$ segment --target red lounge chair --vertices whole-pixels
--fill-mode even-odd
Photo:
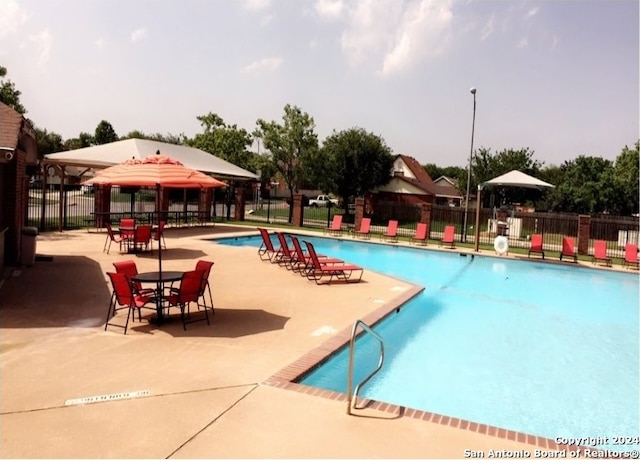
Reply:
[[[533,253],[541,254],[543,260],[545,257],[543,246],[543,234],[531,234],[531,240],[530,247],[528,253],[528,258]]]
[[[371,235],[370,230],[371,219],[366,217],[362,218],[359,230],[358,230],[354,232],[354,236],[359,238],[361,237],[365,239],[369,239]]]
[[[126,240],[120,236],[115,234],[109,222],[105,222],[105,226],[107,230],[107,237],[104,244],[103,251],[109,254],[110,248],[111,243],[114,242],[120,245],[120,252]]]
[[[293,269],[292,265],[294,257],[295,248],[289,247],[286,238],[285,234],[282,232],[275,232],[279,242],[280,247],[278,249],[276,253],[276,257],[273,261],[278,263],[280,265],[284,265],[288,269]]]
[[[562,244],[562,250],[560,254],[560,260],[563,260],[563,257],[568,257],[573,258],[573,262],[577,262],[577,257],[575,249],[574,240],[572,237],[563,237]]]
[[[303,250],[297,237],[290,235],[294,248],[292,263],[292,270],[299,273],[303,276],[306,276],[308,267],[311,266],[311,256]],[[317,257],[321,264],[332,263],[339,263],[344,262],[340,259],[327,257],[321,254],[316,254]]]
[[[138,310],[139,319],[141,322],[141,309],[148,303],[153,302],[155,305],[155,298],[151,296],[145,296],[136,293],[130,280],[124,273],[115,273],[109,272],[108,275],[112,283],[114,295],[113,295],[109,305],[109,309],[105,326],[105,331],[109,325],[111,325],[124,328],[124,334],[126,334],[130,317],[135,318],[135,309]],[[128,308],[126,324],[124,326],[109,322],[110,319],[115,316],[116,311],[123,308]]]
[[[270,236],[267,230],[263,228],[258,228],[262,237],[263,241],[262,245],[258,248],[258,254],[263,261],[266,260],[272,261],[276,257],[277,253],[271,241]]]
[[[606,266],[611,266],[612,259],[607,256],[607,252],[606,241],[600,240],[596,240],[594,243],[594,253],[592,261],[594,265],[598,262],[604,262]]]
[[[359,266],[342,262],[334,263],[322,263],[316,253],[312,243],[305,241],[310,259],[311,263],[306,275],[308,279],[313,280],[318,284],[329,284],[333,281],[334,277],[339,280],[346,282],[361,282],[364,269]],[[328,276],[329,280],[325,283],[321,282],[322,278]],[[359,272],[360,274],[357,278],[352,277],[354,272]]]
[[[337,214],[333,216],[333,219],[330,227],[328,227],[326,231],[330,235],[337,236],[341,236],[342,234],[342,225],[343,215],[341,214]]]
[[[640,268],[639,264],[638,255],[638,247],[636,244],[628,243],[625,246],[625,257],[623,262],[623,266],[628,266],[630,269],[633,264],[636,268]]]
[[[396,242],[398,242],[398,220],[389,220],[386,232],[381,235],[381,240]]]
[[[415,233],[411,240],[412,243],[417,244],[427,244],[427,224],[425,223],[418,223],[416,229]]]
[[[455,227],[452,225],[446,225],[444,231],[444,235],[441,241],[440,242],[439,246],[448,245],[449,248],[455,248]]]
[[[170,306],[178,306],[181,311],[181,317],[183,325],[183,329],[186,330],[186,325],[191,323],[206,320],[209,325],[208,308],[205,306],[204,310],[205,316],[194,319],[190,319],[190,315],[189,307],[192,302],[198,304],[198,300],[200,295],[202,284],[204,278],[205,270],[192,270],[184,273],[181,279],[179,288],[173,290],[171,295],[164,297]]]

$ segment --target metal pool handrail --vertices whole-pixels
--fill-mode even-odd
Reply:
[[[348,403],[347,414],[351,415],[352,401],[357,400],[357,398],[360,388],[372,378],[382,367],[384,360],[384,343],[382,337],[361,320],[356,320],[353,326],[350,338],[349,351],[349,362],[347,382],[347,391]],[[353,381],[353,372],[354,356],[355,342],[358,325],[366,332],[370,333],[373,337],[377,339],[380,345],[380,358],[377,367],[365,378],[356,386],[354,391],[352,393]]]

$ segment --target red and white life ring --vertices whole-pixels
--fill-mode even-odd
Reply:
[[[497,236],[494,241],[494,248],[497,254],[502,256],[508,253],[509,246],[508,242],[508,238],[505,236]]]

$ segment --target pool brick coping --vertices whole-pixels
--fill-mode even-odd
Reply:
[[[357,402],[359,406],[384,412],[452,427],[506,440],[514,441],[549,450],[579,451],[579,446],[559,445],[551,439],[519,432],[431,412],[414,409],[364,398],[358,398]],[[341,348],[349,343],[353,327],[349,327],[339,332],[316,348],[308,352],[298,359],[267,379],[262,384],[283,389],[343,402],[347,404],[347,395],[338,392],[307,386],[295,382],[299,377],[312,370]],[[395,311],[424,290],[421,286],[414,285],[405,292],[391,301],[372,311],[361,320],[368,325],[372,326]]]

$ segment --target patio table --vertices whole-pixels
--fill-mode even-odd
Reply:
[[[181,280],[184,272],[182,271],[156,271],[152,272],[143,272],[131,277],[132,280],[142,283],[156,283],[156,296],[155,294],[157,321],[159,325],[164,321],[163,306],[162,304],[164,296],[164,283],[173,282]]]

